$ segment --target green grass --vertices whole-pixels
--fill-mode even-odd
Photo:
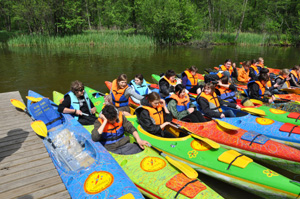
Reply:
[[[134,48],[141,47],[151,47],[155,46],[155,41],[148,36],[137,34],[139,35],[127,34],[120,31],[115,31],[109,30],[111,31],[89,31],[79,34],[61,37],[49,36],[35,34],[33,35],[20,35],[10,38],[7,42],[8,46],[41,46],[39,47],[45,46],[49,47],[66,46],[80,46],[84,45],[86,46],[109,47],[130,47]]]
[[[288,39],[287,35],[283,34],[280,35],[279,38],[275,35],[272,35],[264,33],[260,34],[254,33],[240,33],[238,38],[236,42],[235,41],[236,33],[231,33],[211,32],[213,33],[207,32],[203,32],[201,33],[197,33],[195,38],[190,42],[192,43],[197,43],[195,42],[203,43],[207,43],[219,45],[233,44],[242,45],[291,45],[291,42],[288,41]]]

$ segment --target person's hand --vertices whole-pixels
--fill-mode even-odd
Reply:
[[[91,113],[94,114],[95,114],[96,110],[97,110],[96,107],[94,107],[91,109]]]
[[[286,78],[287,81],[291,80],[291,78],[292,77],[288,76]]]
[[[80,110],[76,110],[76,115],[81,116],[82,115],[82,111]]]
[[[242,108],[238,105],[236,105],[236,109],[240,109]]]
[[[273,87],[275,88],[279,87],[279,84],[277,83],[275,83]]]
[[[189,113],[193,113],[195,109],[193,108],[189,108],[187,110]]]
[[[151,144],[147,141],[143,140],[137,140],[137,142],[142,149],[144,149],[144,146],[149,146],[150,148]]]
[[[169,122],[165,122],[159,126],[161,127],[159,128],[163,129],[168,125],[172,124]]]
[[[180,79],[176,79],[177,83],[177,84],[181,84],[182,82],[182,80]]]
[[[275,101],[276,97],[275,99],[275,96],[272,95],[270,99],[269,98],[268,102],[271,103],[274,101]]]
[[[165,100],[164,99],[160,99],[160,103],[163,107],[166,106]]]
[[[99,119],[100,117],[103,121],[107,121],[107,118],[102,114],[100,114]]]
[[[224,116],[223,112],[220,116],[220,118],[225,118],[225,114]]]

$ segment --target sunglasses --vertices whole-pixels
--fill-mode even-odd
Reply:
[[[81,92],[85,89],[81,88],[76,90],[77,92]]]

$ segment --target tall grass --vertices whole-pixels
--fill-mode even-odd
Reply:
[[[89,31],[81,34],[72,35],[68,36],[61,37],[57,36],[53,36],[37,35],[38,34],[30,35],[21,35],[13,37],[8,40],[8,46],[38,46],[42,47],[45,46],[49,47],[66,46],[78,46],[85,45],[101,47],[128,47],[132,48],[143,47],[151,47],[155,46],[155,40],[148,36],[142,35],[140,34],[136,35],[123,33],[122,31]]]
[[[287,36],[284,34],[279,35],[281,36],[277,36],[273,34],[268,34],[264,33],[260,34],[254,33],[242,33],[244,32],[239,33],[239,37],[235,43],[236,33],[231,33],[215,32],[209,33],[211,32],[203,32],[201,33],[197,33],[195,38],[193,38],[192,43],[198,42],[203,43],[207,43],[219,45],[231,44],[244,45],[291,45],[291,42],[289,42]]]

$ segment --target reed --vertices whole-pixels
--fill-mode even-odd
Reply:
[[[30,35],[19,35],[9,39],[7,42],[9,46],[41,46],[39,47],[45,46],[49,47],[66,46],[80,46],[85,45],[101,47],[128,47],[132,48],[145,47],[151,47],[155,46],[155,40],[151,37],[140,34],[135,35],[123,33],[122,31],[109,31],[88,31],[81,34],[71,35],[62,37],[56,36],[49,36],[36,34]]]

